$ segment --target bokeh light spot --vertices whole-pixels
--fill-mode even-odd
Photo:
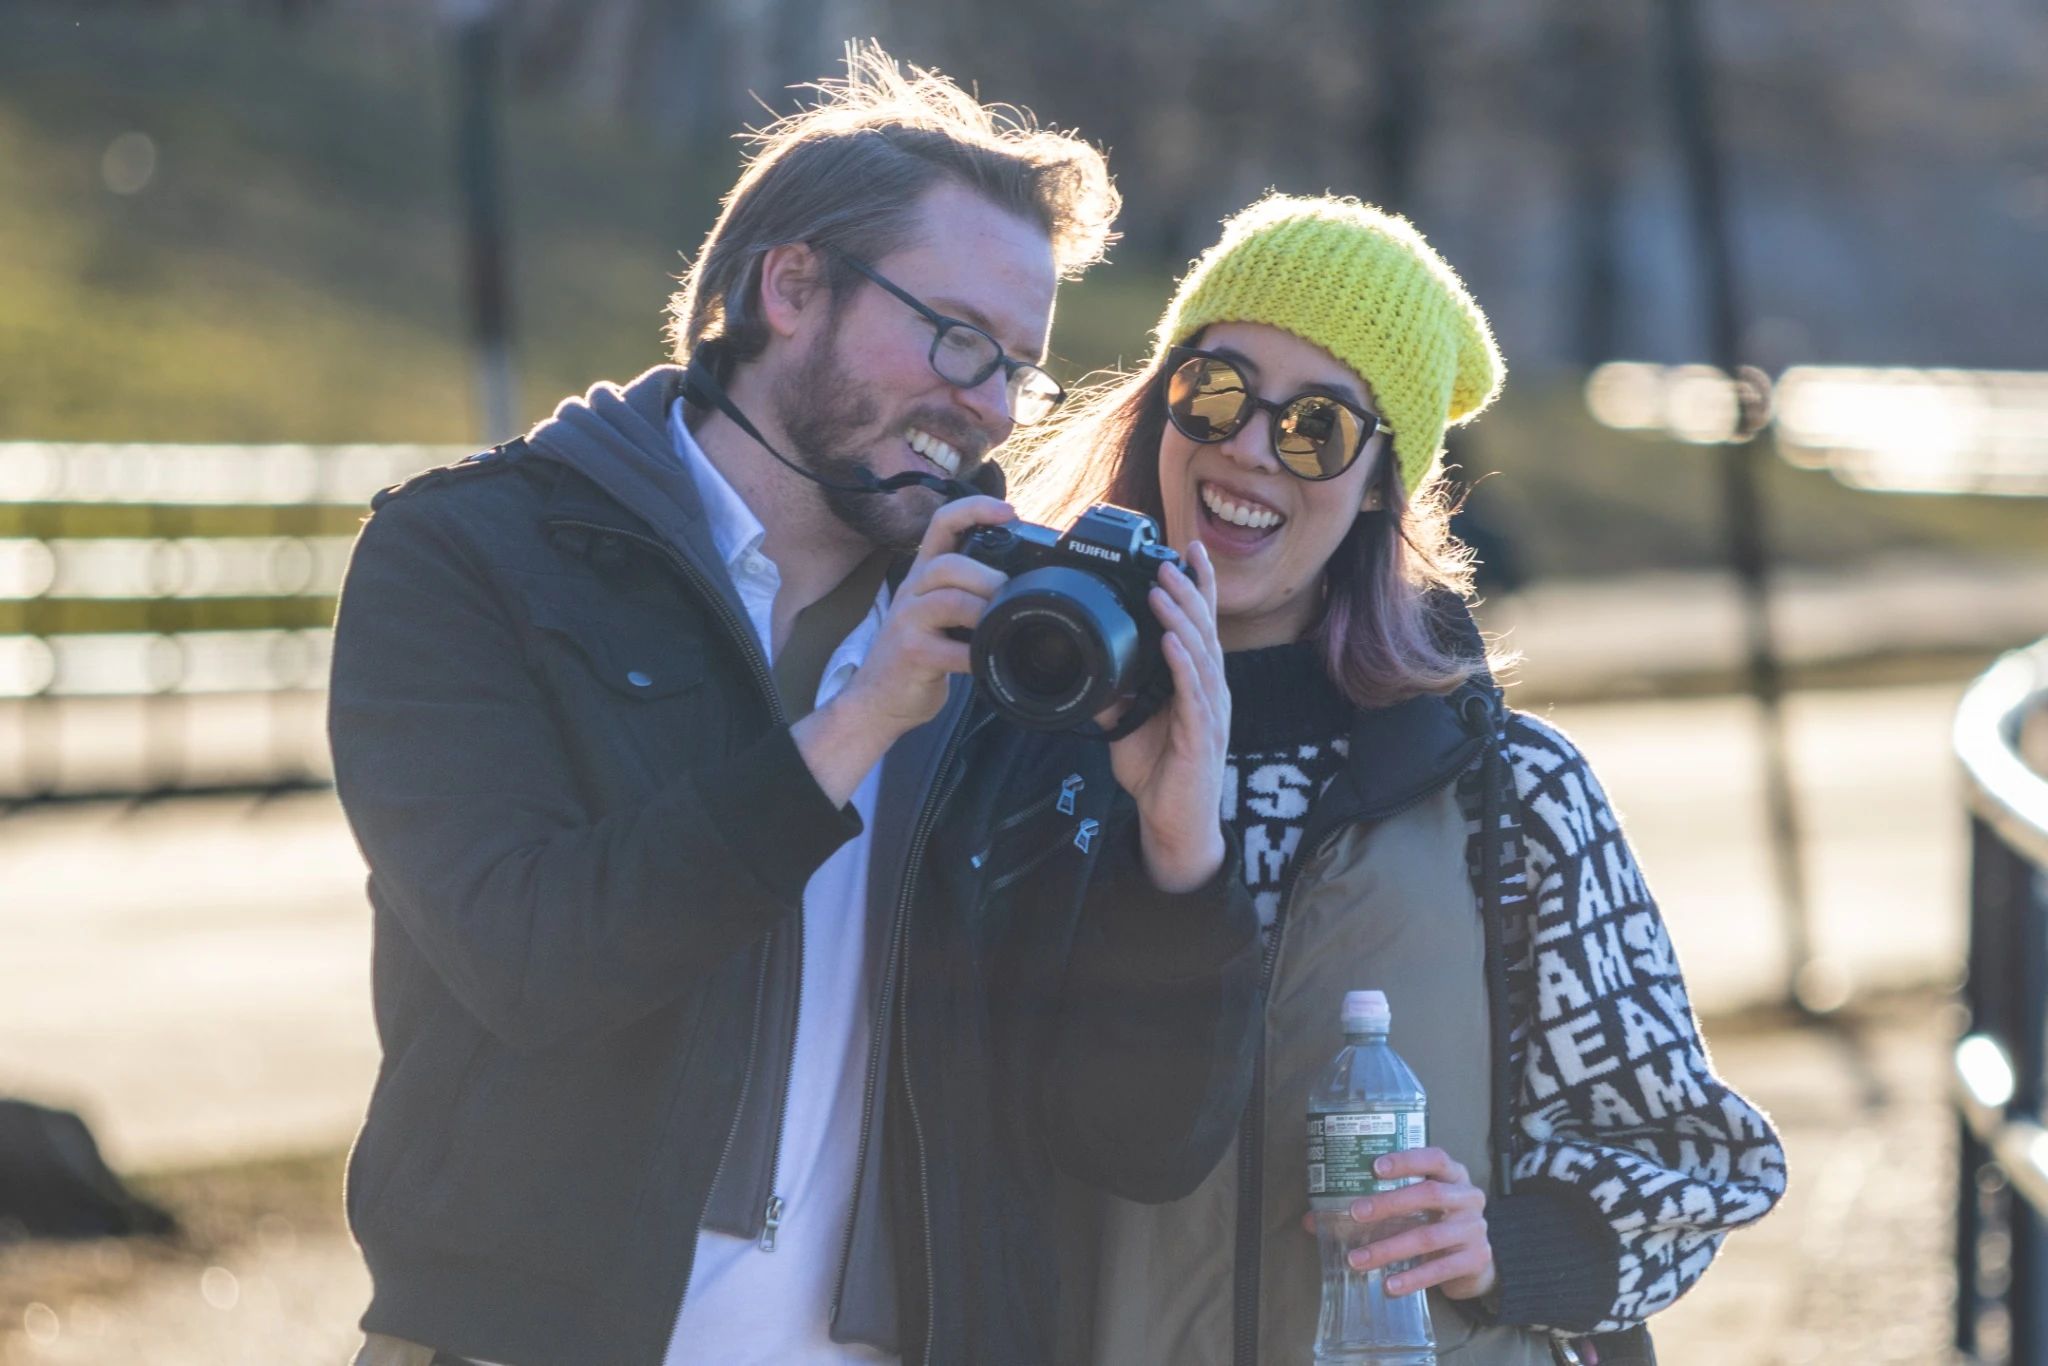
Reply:
[[[201,1278],[201,1294],[208,1304],[219,1310],[232,1310],[240,1300],[240,1284],[235,1275],[222,1266],[211,1266],[206,1269]]]
[[[154,178],[158,163],[157,147],[152,138],[141,132],[129,131],[114,138],[103,153],[101,167],[103,181],[109,191],[122,196],[135,195],[147,188]]]
[[[37,1302],[30,1304],[24,1312],[23,1320],[26,1335],[33,1343],[44,1344],[55,1342],[60,1335],[61,1327],[58,1315],[47,1305]]]

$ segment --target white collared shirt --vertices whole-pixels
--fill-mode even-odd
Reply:
[[[826,1330],[854,1186],[870,1025],[866,983],[866,888],[872,827],[880,765],[864,778],[851,799],[864,828],[820,865],[805,887],[800,1004],[774,1193],[785,1202],[775,1252],[763,1252],[755,1241],[700,1229],[692,1273],[663,1366],[769,1366],[837,1366],[898,1360],[867,1348],[833,1343]],[[772,612],[781,584],[779,568],[763,553],[764,525],[696,444],[684,422],[681,400],[670,409],[669,434],[701,497],[713,539],[764,654],[773,666]],[[832,653],[820,681],[815,705],[824,707],[856,674],[880,627],[890,592],[884,583],[867,615]]]

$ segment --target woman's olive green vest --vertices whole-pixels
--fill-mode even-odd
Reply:
[[[1350,826],[1307,853],[1282,919],[1266,1014],[1257,1362],[1262,1366],[1309,1366],[1321,1288],[1317,1247],[1300,1222],[1307,1207],[1304,1135],[1307,1095],[1342,1043],[1338,1011],[1347,989],[1383,989],[1394,1012],[1391,1043],[1419,1076],[1429,1096],[1429,1139],[1463,1164],[1482,1189],[1491,1184],[1488,1150],[1491,1055],[1481,919],[1467,868],[1467,829],[1453,783],[1414,807],[1382,822]],[[1075,1311],[1065,1336],[1071,1361],[1107,1366],[1233,1366],[1234,1275],[1240,1157],[1234,1145],[1201,1188],[1185,1199],[1152,1207],[1073,1194],[1079,1213],[1062,1297]],[[1484,1323],[1432,1289],[1430,1306],[1443,1366],[1552,1366],[1548,1336]]]

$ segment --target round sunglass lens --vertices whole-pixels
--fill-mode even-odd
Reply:
[[[1243,378],[1235,368],[1217,359],[1195,357],[1174,371],[1169,387],[1169,410],[1178,428],[1191,439],[1202,443],[1225,440],[1240,426],[1247,392]]]
[[[1286,405],[1275,428],[1275,450],[1294,472],[1310,479],[1330,478],[1346,469],[1360,447],[1362,426],[1356,414],[1332,399],[1306,395]]]

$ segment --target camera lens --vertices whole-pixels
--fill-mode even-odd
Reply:
[[[1137,672],[1140,643],[1138,627],[1110,585],[1094,573],[1069,566],[1044,566],[1013,577],[997,594],[972,636],[972,672],[997,710],[1015,724],[1034,730],[1064,730],[1079,727],[1130,689]]]
[[[1004,658],[1008,671],[1022,692],[1055,699],[1072,692],[1085,665],[1080,651],[1062,623],[1040,620],[1024,624],[1007,640]]]

